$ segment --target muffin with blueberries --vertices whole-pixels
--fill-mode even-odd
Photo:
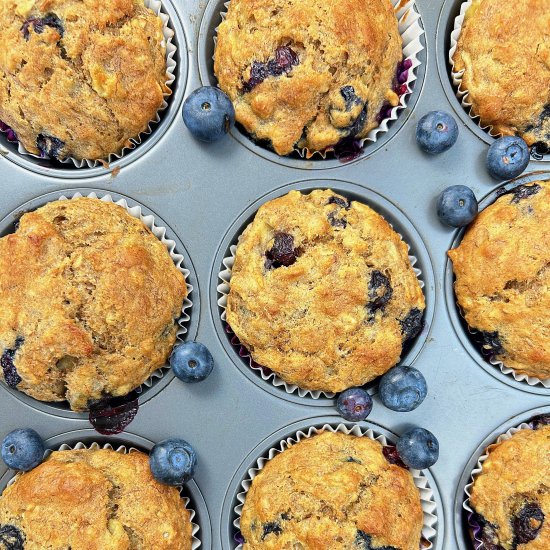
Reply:
[[[0,548],[19,550],[64,550],[68,548],[75,550],[137,550],[143,548],[174,550],[191,550],[192,528],[189,513],[186,509],[177,488],[164,485],[156,481],[151,474],[147,455],[136,451],[125,454],[106,449],[70,450],[54,452],[42,463],[31,471],[19,475],[0,497]]]
[[[329,150],[344,139],[364,138],[383,118],[381,112],[399,104],[396,76],[402,60],[402,42],[393,6],[389,0],[344,0],[337,2],[286,0],[231,0],[225,20],[218,26],[214,70],[220,87],[234,103],[237,121],[257,140],[267,140],[278,154],[287,155],[295,149],[306,149],[312,152]]]
[[[541,379],[550,379],[550,320],[548,314],[550,310],[550,231],[548,224],[550,213],[550,190],[548,181],[538,181],[518,186],[498,197],[494,203],[483,210],[469,227],[458,247],[448,252],[456,278],[454,287],[459,306],[468,325],[481,336],[483,349],[492,357],[518,373]]]
[[[535,0],[527,2],[518,2],[511,0],[474,0],[467,10],[452,60],[454,72],[461,75],[461,89],[467,92],[467,102],[472,104],[472,113],[479,117],[482,126],[491,126],[496,135],[519,135],[530,145],[534,144],[543,152],[550,151],[550,47],[547,40],[550,15],[547,0]]]
[[[61,159],[71,157],[75,159],[103,159],[131,145],[131,140],[147,129],[170,90],[167,85],[166,51],[162,20],[140,0],[113,0],[105,3],[64,0],[41,2],[30,0],[0,0],[0,42],[4,47],[0,60],[0,120],[12,130],[25,149],[31,153]]]
[[[0,376],[8,385],[42,401],[68,401],[71,409],[79,411],[104,398],[125,395],[140,385],[158,368],[165,365],[176,339],[177,323],[187,291],[183,275],[176,267],[166,248],[139,219],[132,217],[122,206],[92,198],[55,201],[22,216],[15,232],[0,239],[0,349]]]
[[[304,389],[337,392],[349,387],[362,385],[384,373],[398,362],[405,342],[418,334],[421,329],[425,301],[419,282],[409,260],[407,246],[384,218],[362,203],[350,200],[329,190],[316,190],[308,194],[294,191],[263,204],[238,241],[225,317],[232,330],[257,363],[272,370],[285,381]]]
[[[423,517],[420,495],[408,470],[387,460],[383,445],[369,438],[326,431],[301,441],[269,460],[253,480],[246,496],[240,523],[244,550],[262,550],[290,548],[345,550],[352,548],[418,550],[420,546]]]
[[[550,491],[548,487],[548,480],[550,473],[550,425],[541,424],[535,429],[524,429],[517,432],[510,438],[489,447],[488,457],[483,463],[481,471],[474,480],[470,498],[470,507],[475,511],[474,520],[482,528],[478,536],[487,548],[507,550],[544,550],[550,547]]]

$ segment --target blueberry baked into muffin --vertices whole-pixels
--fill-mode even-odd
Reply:
[[[183,275],[176,267],[165,247],[140,220],[133,217],[120,206],[92,198],[54,201],[22,216],[16,232],[0,239],[0,345],[2,350],[0,375],[8,385],[42,401],[68,401],[73,410],[84,410],[101,398],[125,395],[141,384],[157,369],[165,364],[176,339],[177,323],[187,291]]]
[[[32,470],[17,477],[14,483],[5,489],[0,499],[0,549],[5,550],[124,550],[155,549],[178,550],[190,550],[192,538],[190,515],[186,509],[177,488],[164,485],[156,481],[151,474],[147,455],[136,451],[126,454],[104,449],[91,450],[69,450],[53,452],[45,461]]]
[[[481,126],[493,126],[493,132],[500,135],[519,135],[530,145],[535,144],[540,152],[548,152],[550,148],[550,46],[548,42],[548,29],[550,25],[550,13],[547,0],[532,0],[528,2],[517,2],[513,0],[474,0],[467,10],[453,58],[454,72],[459,73],[463,71],[461,89],[469,92],[466,99],[472,106],[473,113],[480,117]]]
[[[346,199],[330,190],[316,190],[307,195],[296,191],[263,204],[240,238],[231,277],[226,313],[227,322],[257,363],[274,371],[284,380],[305,389],[337,392],[349,387],[362,385],[384,373],[398,362],[405,342],[417,335],[422,327],[424,296],[409,260],[407,246],[384,218],[364,204]]]
[[[469,326],[482,335],[484,351],[518,373],[542,379],[550,379],[550,317],[550,229],[548,223],[550,216],[550,191],[548,181],[538,181],[519,186],[500,196],[494,203],[483,210],[468,228],[459,246],[448,253],[451,260],[456,278],[454,287],[458,303]]]
[[[489,454],[482,466],[482,472],[476,476],[471,492],[470,505],[475,512],[474,521],[482,527],[479,537],[487,550],[547,550],[550,546],[550,489],[547,484],[550,474],[550,425],[540,424],[535,430],[525,429],[515,433],[511,438],[489,447]]]
[[[381,111],[399,103],[397,74],[402,68],[402,41],[393,7],[389,0],[342,0],[338,2],[287,0],[231,0],[225,20],[218,26],[214,70],[220,87],[234,103],[237,121],[257,140],[267,140],[278,154],[287,155],[297,148],[323,152],[345,138],[363,138],[380,123]]]
[[[420,546],[423,515],[419,492],[409,471],[387,460],[381,444],[368,438],[326,431],[293,445],[270,460],[254,479],[247,493],[241,516],[241,533],[245,540],[243,550],[263,550],[287,548],[345,550],[355,549],[384,550],[418,550]]]
[[[102,159],[131,145],[130,140],[146,130],[169,93],[162,20],[143,4],[143,0],[112,0],[105,2],[70,0],[0,0],[0,42],[3,46],[0,56],[0,120],[12,129],[23,146],[32,153],[55,158]]]

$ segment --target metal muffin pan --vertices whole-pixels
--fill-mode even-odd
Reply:
[[[63,190],[102,190],[144,205],[170,229],[171,237],[185,246],[186,267],[194,266],[195,281],[190,333],[209,347],[217,363],[214,373],[201,384],[185,385],[167,375],[147,393],[137,416],[124,433],[112,439],[127,442],[139,436],[142,448],[171,435],[186,438],[198,451],[199,465],[195,481],[206,504],[198,511],[203,547],[217,550],[233,548],[231,506],[245,469],[273,442],[306,425],[337,421],[333,400],[292,398],[250,373],[221,333],[216,288],[221,259],[231,241],[261,203],[291,188],[332,187],[353,197],[359,196],[390,219],[411,246],[422,264],[428,308],[426,332],[416,339],[407,360],[423,371],[430,389],[426,401],[412,413],[396,413],[385,408],[377,398],[367,424],[398,435],[414,424],[433,430],[441,444],[440,460],[428,473],[438,490],[438,532],[434,548],[448,550],[473,548],[457,516],[456,502],[470,458],[480,445],[518,415],[529,418],[550,404],[550,391],[520,383],[483,362],[457,320],[446,253],[461,233],[442,226],[435,215],[435,198],[447,186],[458,183],[472,186],[479,200],[491,194],[501,183],[492,180],[483,167],[488,143],[492,139],[469,118],[454,95],[448,75],[447,33],[461,0],[416,0],[425,30],[423,64],[408,106],[380,140],[367,146],[363,155],[348,164],[333,160],[282,159],[255,144],[236,129],[231,137],[209,146],[192,140],[180,117],[182,98],[200,85],[213,82],[210,61],[214,21],[222,5],[220,1],[163,0],[176,32],[179,71],[170,105],[152,134],[141,145],[108,168],[78,169],[21,158],[0,134],[0,219],[20,210],[27,202],[50,193],[53,199]],[[53,445],[75,440],[74,430],[86,430],[88,441],[107,439],[91,431],[86,416],[48,407],[1,386],[0,391],[0,438],[15,427],[32,426]],[[451,150],[434,158],[421,153],[415,142],[415,123],[431,109],[443,109],[455,114],[460,126],[459,140]],[[550,178],[545,162],[533,160],[528,167],[529,178]],[[14,219],[7,218],[0,227],[4,233]],[[0,475],[7,470],[0,463]]]

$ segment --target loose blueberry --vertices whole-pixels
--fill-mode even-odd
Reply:
[[[196,452],[189,443],[182,439],[172,438],[163,441],[154,445],[150,453],[149,460],[151,472],[154,478],[161,483],[174,486],[178,486],[184,484],[192,478],[194,474],[197,462]]]
[[[530,156],[529,149],[526,143],[522,138],[515,136],[504,136],[494,141],[490,147],[487,155],[486,166],[489,173],[494,179],[505,180],[519,176],[526,168],[529,162]]]
[[[219,140],[227,134],[235,121],[235,111],[232,103],[228,96],[216,87],[205,86],[197,89],[185,100],[182,111],[184,123],[194,137],[201,141],[209,143]]]
[[[345,419],[352,422],[358,422],[364,420],[370,413],[372,409],[373,403],[372,399],[368,392],[361,388],[351,388],[342,392],[338,397],[336,405],[339,414]]]
[[[23,532],[18,528],[12,525],[8,524],[0,525],[0,547],[4,550],[24,550],[24,544],[25,538]]]
[[[198,342],[189,341],[175,346],[169,360],[171,368],[176,376],[184,382],[189,383],[199,382],[206,379],[210,374],[214,366],[214,359],[206,346]]]
[[[425,152],[431,154],[439,154],[451,148],[457,140],[459,131],[457,123],[451,115],[443,111],[431,111],[422,117],[419,121],[416,128],[416,139],[420,148]]]
[[[526,544],[535,539],[543,525],[545,518],[544,514],[538,503],[534,502],[526,502],[516,516],[512,520],[513,531],[515,536],[514,541],[515,545]]]
[[[453,227],[463,227],[472,222],[477,215],[478,211],[478,204],[474,193],[469,187],[462,185],[453,185],[444,190],[437,199],[437,214],[441,222],[446,225]]]
[[[411,468],[419,470],[428,468],[437,462],[439,455],[439,443],[435,436],[427,430],[422,428],[414,428],[401,436],[398,440],[396,446],[399,455],[404,463]]]
[[[423,401],[427,394],[427,385],[424,377],[421,372],[412,367],[404,366],[396,366],[382,376],[379,387],[379,395],[384,405],[389,409],[400,412],[408,412],[417,408]]]
[[[45,449],[42,439],[36,431],[29,428],[17,429],[9,433],[3,440],[1,451],[2,457],[7,466],[15,470],[26,471],[30,470],[42,462]]]

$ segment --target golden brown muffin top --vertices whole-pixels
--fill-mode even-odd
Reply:
[[[28,152],[62,158],[69,156],[79,159],[103,159],[131,144],[129,140],[144,131],[163,103],[163,94],[168,94],[165,51],[162,20],[144,6],[143,0],[111,0],[104,2],[96,0],[0,0],[0,42],[3,46],[0,52],[0,120],[12,127]]]
[[[234,102],[237,121],[258,140],[269,140],[277,154],[286,155],[296,148],[307,148],[312,152],[325,150],[348,136],[361,138],[378,125],[377,117],[385,103],[395,106],[400,100],[392,89],[398,64],[402,58],[402,41],[393,7],[389,0],[342,0],[338,2],[287,0],[232,0],[225,19],[218,28],[214,70],[220,86]]]
[[[0,345],[3,352],[0,374],[8,384],[40,400],[59,401],[67,399],[74,410],[85,410],[90,402],[104,397],[125,395],[141,384],[157,369],[165,364],[174,344],[183,301],[187,293],[183,275],[175,266],[166,248],[139,219],[134,218],[120,206],[92,198],[54,201],[22,216],[17,231],[0,239]]]
[[[126,454],[104,449],[91,450],[70,450],[54,452],[42,463],[32,470],[19,476],[13,484],[5,489],[0,499],[0,526],[12,526],[11,533],[22,540],[24,544],[15,548],[30,550],[129,550],[149,549],[190,550],[192,538],[190,516],[177,489],[157,482],[152,476],[147,455],[134,451]]]
[[[399,550],[418,550],[420,544],[423,514],[418,490],[409,471],[388,462],[384,456],[381,443],[367,438],[326,431],[295,444],[270,460],[253,480],[242,510],[241,531],[245,539],[244,550],[263,550],[287,548],[342,550],[352,548],[373,548],[390,547]]]
[[[453,59],[455,72],[463,71],[461,90],[468,90],[467,102],[471,102],[474,114],[480,117],[482,126],[492,125],[495,133],[505,135],[521,135],[529,145],[539,142],[550,148],[550,43],[547,38],[550,25],[550,10],[547,0],[473,0],[471,7],[467,10]]]
[[[470,500],[471,506],[481,517],[480,521],[484,523],[482,533],[483,539],[499,545],[505,550],[547,550],[550,546],[550,487],[548,483],[550,476],[550,426],[542,426],[535,430],[528,429],[520,430],[509,439],[489,447],[489,456],[483,464],[481,473],[476,477],[472,488]]]
[[[398,362],[406,339],[415,336],[421,328],[424,296],[409,260],[407,246],[384,218],[362,203],[348,200],[330,190],[316,190],[306,195],[296,190],[262,205],[240,238],[233,267],[227,304],[227,322],[257,363],[274,371],[285,381],[310,390],[339,391],[349,387],[362,385],[382,374]]]
[[[548,315],[550,308],[550,225],[550,194],[548,181],[539,181],[518,187],[514,191],[502,196],[482,211],[468,228],[459,246],[449,252],[456,278],[455,290],[459,305],[469,326],[484,333],[485,347],[491,350],[496,358],[517,372],[544,379],[550,378],[550,319]]]

